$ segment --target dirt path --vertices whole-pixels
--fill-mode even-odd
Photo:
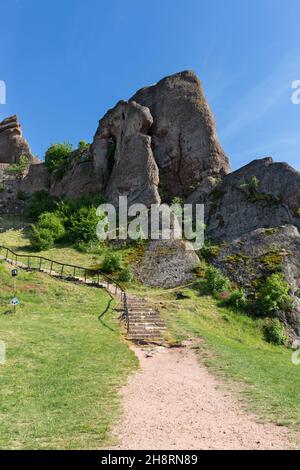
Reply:
[[[115,449],[130,450],[168,450],[175,449],[179,450],[226,449],[286,449],[290,447],[288,441],[291,437],[291,431],[285,428],[267,424],[257,424],[254,416],[245,414],[238,403],[225,391],[219,386],[218,382],[199,361],[193,350],[186,348],[178,349],[160,349],[152,353],[139,349],[134,349],[141,362],[141,370],[130,378],[128,385],[122,391],[124,398],[124,416],[114,433],[118,438],[118,445]]]

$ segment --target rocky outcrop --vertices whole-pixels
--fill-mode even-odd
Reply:
[[[160,287],[169,288],[182,285],[194,279],[193,269],[198,267],[200,263],[199,258],[188,241],[172,239],[170,240],[163,240],[151,241],[148,246],[139,265],[135,268],[135,272],[138,279],[146,285],[152,287]]]
[[[61,198],[74,199],[84,196],[92,196],[100,191],[99,183],[95,173],[94,166],[90,149],[88,148],[82,152],[78,150],[72,153],[69,164],[62,178],[58,178],[54,176],[51,176],[50,181],[50,192],[52,196]]]
[[[220,251],[215,258],[211,259],[212,263],[224,272],[235,282],[246,289],[248,295],[253,296],[258,287],[267,277],[276,272],[282,272],[291,289],[290,293],[293,299],[293,309],[287,314],[278,311],[279,318],[292,328],[296,335],[300,336],[300,235],[297,227],[290,225],[285,226],[265,229],[261,228],[244,235],[234,240],[229,244],[227,243],[221,244]]]
[[[206,203],[206,215],[207,233],[209,238],[220,241],[224,240],[230,241],[244,234],[259,228],[275,227],[290,224],[300,227],[300,173],[285,163],[274,163],[271,157],[260,160],[256,160],[237,171],[226,176],[221,183],[214,187],[210,193],[203,198],[199,197],[200,201]]]
[[[174,196],[187,197],[208,177],[224,175],[230,171],[229,161],[219,143],[216,134],[216,128],[213,116],[204,95],[200,82],[193,72],[185,71],[165,78],[155,85],[141,89],[133,96],[132,100],[150,109],[153,119],[153,124],[149,132],[152,139],[152,145],[154,156],[159,168],[160,176],[160,194],[163,201],[171,200]]]
[[[154,159],[151,147],[151,138],[147,134],[153,122],[149,109],[134,102],[121,101],[113,109],[108,112],[100,122],[92,146],[95,168],[108,201],[118,206],[118,196],[127,196],[129,204],[142,203],[148,206],[159,203],[160,199],[158,192],[159,175],[157,166]]]
[[[27,155],[33,162],[33,158],[29,147],[27,143],[22,134],[22,130],[18,120],[17,116],[13,116],[3,120],[0,124],[0,163],[6,163],[11,164],[18,163],[19,159],[21,155]]]
[[[49,176],[46,170],[44,163],[40,161],[39,163],[36,163],[29,166],[28,170],[22,179],[18,183],[18,187],[19,191],[23,192],[29,195],[31,195],[36,192],[45,191],[49,191]]]

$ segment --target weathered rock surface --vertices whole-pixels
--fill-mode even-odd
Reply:
[[[139,280],[148,286],[169,288],[179,286],[191,281],[194,277],[192,270],[200,264],[199,258],[193,249],[190,243],[183,240],[172,240],[159,240],[150,242],[142,259],[135,270],[137,276]]]
[[[46,170],[44,163],[40,161],[39,163],[35,163],[29,166],[28,170],[22,179],[18,183],[18,189],[21,191],[30,195],[34,194],[35,192],[44,191],[49,191],[49,187],[50,183],[49,176]]]
[[[160,170],[160,194],[163,201],[167,201],[176,196],[185,197],[189,196],[202,181],[209,176],[224,175],[230,171],[229,161],[219,143],[216,134],[216,128],[213,116],[204,95],[200,82],[193,72],[186,71],[165,78],[155,85],[141,89],[133,96],[132,100],[149,108],[153,117],[153,124],[149,133],[152,138],[152,144],[154,156]]]
[[[76,151],[72,153],[68,167],[62,178],[58,179],[52,176],[50,180],[50,192],[52,196],[62,198],[75,199],[84,196],[91,196],[99,192],[99,183],[96,177],[90,149],[86,149],[84,152]]]
[[[102,175],[102,183],[107,200],[117,206],[119,196],[127,196],[129,204],[142,203],[148,206],[159,203],[160,199],[158,192],[159,175],[157,166],[154,159],[151,147],[151,137],[147,133],[153,122],[149,109],[133,102],[120,101],[113,109],[109,111],[100,122],[92,147],[93,151],[95,166],[97,173]]]
[[[291,224],[300,227],[300,173],[285,163],[274,163],[271,157],[260,160],[256,160],[237,171],[225,176],[222,183],[216,186],[204,199],[206,206],[206,220],[208,236],[212,239],[230,241],[244,234],[259,228],[276,227],[287,224]]]
[[[222,244],[220,252],[217,257],[211,260],[213,264],[224,272],[235,282],[244,287],[250,296],[253,294],[262,281],[275,272],[282,272],[291,289],[291,293],[293,300],[293,306],[292,311],[287,314],[279,313],[279,318],[292,327],[295,333],[300,337],[300,234],[296,226],[290,225],[285,226],[265,229],[258,229],[232,241],[230,244],[226,243]]]
[[[27,155],[32,161],[33,159],[29,146],[23,136],[21,127],[18,120],[17,116],[12,116],[5,119],[0,123],[0,163],[4,163],[13,164],[18,162],[21,155]]]

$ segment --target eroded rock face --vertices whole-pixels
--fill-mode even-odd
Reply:
[[[219,255],[210,261],[217,267],[227,274],[234,282],[244,287],[249,295],[253,294],[262,281],[275,272],[282,272],[291,289],[291,295],[293,299],[293,307],[290,313],[285,314],[278,312],[279,318],[292,328],[295,335],[300,336],[300,234],[298,228],[292,225],[265,229],[259,229],[234,240],[229,244],[225,243],[221,245],[221,249]]]
[[[33,162],[33,158],[29,147],[27,143],[22,134],[22,130],[18,120],[17,116],[13,116],[3,120],[0,124],[0,163],[4,163],[13,164],[18,162],[21,155],[27,155]]]
[[[226,176],[221,184],[217,185],[205,199],[207,232],[210,239],[231,241],[244,234],[259,228],[275,227],[290,224],[300,227],[300,173],[285,163],[274,163],[270,157],[262,160],[256,160],[237,171]]]
[[[154,156],[160,170],[160,194],[163,201],[170,201],[174,196],[186,197],[190,195],[202,181],[209,176],[224,175],[230,171],[229,161],[219,143],[216,134],[216,128],[213,116],[204,95],[200,82],[194,73],[187,71],[165,78],[155,85],[141,89],[133,96],[132,100],[149,108],[153,117],[153,124],[149,133],[152,138],[152,144]]]
[[[141,261],[135,270],[135,272],[139,280],[150,287],[159,287],[170,288],[185,284],[194,278],[193,269],[199,266],[200,262],[198,257],[190,244],[183,240],[159,240],[150,242],[144,255]]]
[[[158,192],[159,175],[151,147],[151,137],[147,133],[153,122],[149,109],[134,102],[121,101],[116,106],[106,114],[99,124],[92,147],[96,172],[108,201],[117,206],[119,196],[127,196],[129,204],[142,203],[148,206],[159,203],[160,199]]]
[[[85,196],[93,196],[99,192],[99,182],[96,176],[92,159],[92,155],[90,149],[87,148],[84,152],[76,151],[72,153],[68,167],[65,173],[61,179],[56,179],[52,174],[50,182],[50,192],[52,196],[61,198],[76,199]]]

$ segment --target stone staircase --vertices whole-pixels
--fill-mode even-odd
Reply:
[[[127,335],[128,339],[136,342],[147,343],[160,343],[164,342],[164,334],[166,330],[166,326],[164,321],[160,315],[159,311],[152,308],[144,299],[131,295],[127,295],[129,324],[129,331]]]

